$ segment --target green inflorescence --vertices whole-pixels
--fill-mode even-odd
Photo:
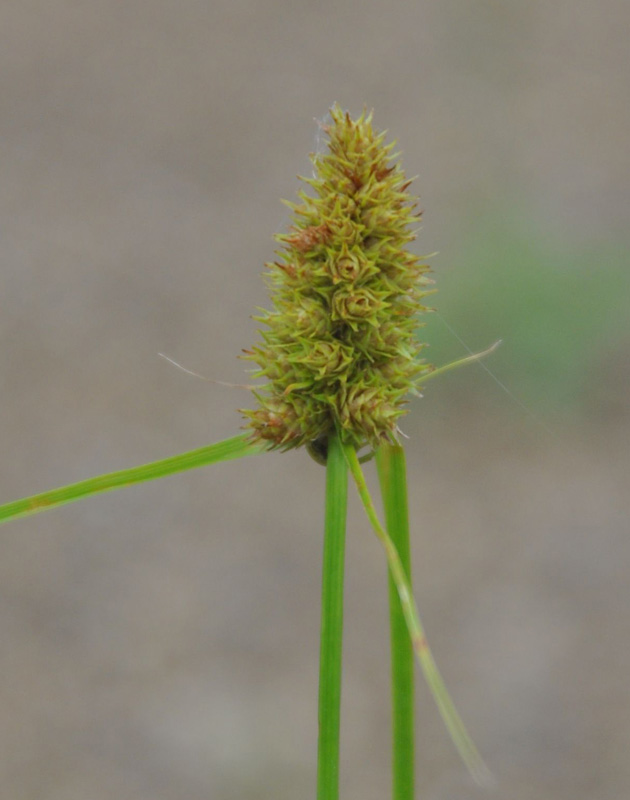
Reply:
[[[410,226],[421,217],[408,190],[409,184],[383,133],[373,132],[371,113],[354,120],[336,105],[322,128],[328,138],[328,152],[313,155],[314,178],[301,178],[311,189],[299,192],[300,203],[291,203],[292,223],[289,233],[275,236],[282,246],[277,261],[267,265],[274,309],[255,318],[265,325],[261,344],[246,352],[246,358],[260,365],[255,375],[269,382],[254,392],[259,408],[243,411],[254,439],[283,450],[308,444],[311,453],[325,456],[325,444],[330,433],[337,429],[346,445],[376,447],[384,440],[396,442],[398,418],[405,413],[406,397],[432,367],[418,358],[422,345],[417,339],[418,313],[426,310],[420,300],[430,292],[429,267],[405,248],[416,236]]]

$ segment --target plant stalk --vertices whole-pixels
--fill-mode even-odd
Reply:
[[[388,571],[390,623],[391,673],[392,723],[392,800],[414,800],[414,654],[396,584],[389,569]],[[401,445],[383,444],[377,450],[377,466],[383,502],[387,530],[398,552],[403,570],[411,588],[411,564],[405,459],[404,450]]]
[[[318,800],[338,800],[339,792],[340,711],[342,666],[343,605],[345,538],[347,501],[347,465],[337,433],[330,436],[327,459],[324,550],[323,554],[319,694],[319,720],[317,794]]]
[[[349,469],[356,484],[363,506],[374,531],[384,548],[391,575],[395,583],[414,652],[443,720],[460,755],[474,780],[481,786],[491,786],[494,780],[463,724],[449,695],[431,652],[411,589],[397,549],[388,532],[380,523],[362,471],[356,451],[352,446],[344,445],[344,452]]]

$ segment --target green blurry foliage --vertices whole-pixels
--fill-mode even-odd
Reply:
[[[441,287],[434,304],[438,313],[426,316],[421,340],[431,343],[427,356],[437,367],[465,353],[447,323],[474,352],[501,338],[502,346],[484,363],[488,369],[534,412],[556,417],[567,415],[577,418],[592,414],[605,416],[627,403],[630,361],[630,267],[627,250],[621,243],[574,244],[524,229],[522,222],[511,222],[499,216],[477,227],[477,231],[432,260]],[[431,395],[430,409],[437,410],[444,403],[467,404],[482,399],[507,410],[518,406],[480,367],[473,365],[427,386],[426,395]]]

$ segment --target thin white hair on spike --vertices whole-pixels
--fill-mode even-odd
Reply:
[[[327,129],[332,121],[332,117],[330,109],[321,119],[316,117],[314,119],[316,126],[314,137],[315,148],[313,154],[313,170],[312,177],[316,179],[316,161],[325,153],[327,145]],[[335,102],[332,107],[339,105]]]
[[[158,353],[159,356],[187,374],[201,379],[205,381],[210,382],[230,388],[240,388],[250,390],[260,389],[260,386],[241,384],[236,384],[209,378],[203,375],[189,369],[180,364],[173,359],[162,353]]]
[[[326,147],[326,128],[332,120],[330,110],[321,118],[313,118],[316,124],[316,128],[314,138],[315,147],[314,154],[317,157],[321,156],[325,151]],[[334,102],[333,107],[337,104]]]

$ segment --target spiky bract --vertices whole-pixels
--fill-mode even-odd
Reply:
[[[260,406],[254,411],[244,411],[254,439],[267,441],[270,447],[287,449],[323,440],[336,428],[345,442],[358,448],[368,444],[375,447],[384,439],[395,442],[398,418],[405,413],[405,397],[431,367],[417,358],[422,345],[416,340],[417,314],[425,309],[420,298],[431,292],[426,274],[429,268],[405,248],[416,236],[409,226],[420,217],[407,190],[410,183],[391,153],[394,144],[384,145],[385,134],[373,132],[371,113],[354,120],[336,105],[322,128],[328,137],[328,153],[312,155],[314,178],[301,178],[311,189],[299,192],[300,203],[292,204],[291,232],[274,237],[282,246],[276,262],[267,265],[274,309],[256,318],[266,325],[261,342],[245,355],[260,366],[255,375],[269,379],[267,384],[254,393]]]

